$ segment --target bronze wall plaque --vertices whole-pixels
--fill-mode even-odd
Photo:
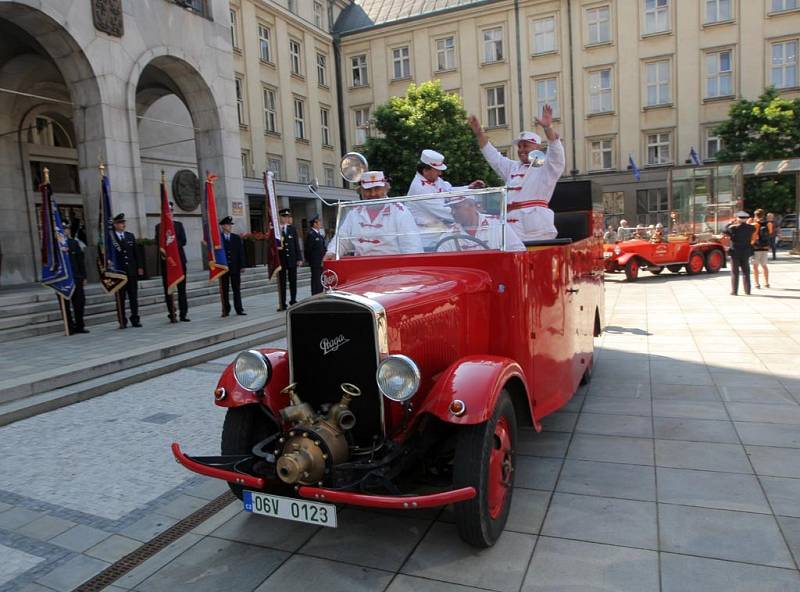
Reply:
[[[123,11],[122,6],[122,0],[92,0],[93,18],[95,28],[100,31],[116,37],[122,37],[124,33]]]
[[[201,184],[196,174],[192,171],[188,169],[184,169],[175,173],[172,182],[172,193],[175,203],[184,211],[192,211],[196,209],[200,203],[201,195]]]

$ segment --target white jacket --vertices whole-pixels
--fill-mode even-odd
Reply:
[[[345,219],[340,225],[335,236],[330,241],[327,252],[335,255],[338,237],[338,256],[353,252],[358,256],[402,254],[411,253],[419,253],[423,251],[418,228],[410,212],[400,203],[373,206],[363,205],[348,209]],[[371,218],[369,208],[382,208],[375,218]]]

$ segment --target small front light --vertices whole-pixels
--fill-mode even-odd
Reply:
[[[259,391],[268,383],[271,376],[272,369],[269,360],[260,352],[256,350],[249,350],[239,354],[236,358],[234,364],[234,376],[238,384],[244,388],[251,391]]]
[[[410,399],[418,390],[421,376],[418,367],[412,359],[403,355],[390,355],[379,364],[376,374],[376,378],[379,389],[382,394],[393,401],[404,402]]]
[[[615,246],[614,249],[614,254],[618,256],[622,253],[621,249],[619,246]]]

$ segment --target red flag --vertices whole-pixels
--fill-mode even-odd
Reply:
[[[223,275],[228,272],[228,264],[222,241],[218,222],[215,202],[214,183],[218,177],[207,173],[202,207],[204,240],[209,268],[209,282],[219,279]]]
[[[267,253],[266,259],[267,263],[268,279],[272,279],[277,272],[281,269],[280,257],[278,252],[281,247],[281,238],[275,233],[278,226],[277,210],[274,183],[273,173],[269,171],[264,173],[265,194],[267,209],[266,213],[267,220],[266,224],[267,228]]]
[[[159,244],[163,265],[163,271],[166,275],[167,293],[172,294],[178,285],[185,277],[180,258],[179,249],[176,236],[172,212],[170,211],[166,187],[165,175],[162,173],[160,189],[161,193],[161,212],[159,234]]]

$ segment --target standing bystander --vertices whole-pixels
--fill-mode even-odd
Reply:
[[[769,275],[767,263],[771,242],[771,238],[774,232],[774,227],[772,223],[767,221],[764,214],[764,210],[759,208],[754,213],[754,232],[751,239],[753,247],[753,272],[756,288],[761,288],[759,277],[759,265],[763,271],[764,283],[766,288],[770,288],[769,279]]]
[[[84,286],[86,279],[86,274],[84,250],[84,245],[78,240],[74,236],[79,227],[76,220],[70,225],[65,225],[64,230],[67,237],[67,248],[73,275],[75,288],[71,298],[65,301],[67,319],[70,336],[79,333],[90,333],[85,329],[84,320],[85,299]]]
[[[779,230],[779,226],[775,218],[775,213],[768,213],[766,218],[768,223],[772,225],[772,231],[770,235],[770,249],[772,253],[772,261],[776,260],[776,252],[778,240]]]
[[[749,260],[752,250],[751,243],[755,228],[747,222],[749,216],[748,212],[741,211],[736,214],[737,220],[727,225],[723,231],[731,240],[729,251],[731,262],[731,295],[738,295],[739,276],[741,272],[743,286],[745,294],[749,295],[751,291],[749,268]]]
[[[321,280],[323,261],[326,249],[325,240],[322,231],[321,223],[319,217],[315,216],[311,220],[309,229],[305,239],[304,254],[310,268],[311,274],[311,295],[317,294],[323,291]]]

